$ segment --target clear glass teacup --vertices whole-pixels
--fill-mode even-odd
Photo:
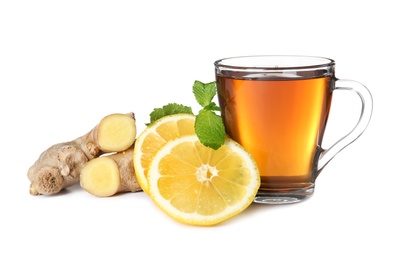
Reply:
[[[365,86],[355,81],[337,79],[334,74],[335,66],[334,60],[327,58],[303,56],[245,56],[222,59],[215,62],[215,68],[219,103],[227,134],[246,148],[253,156],[259,168],[261,179],[261,185],[254,202],[270,204],[281,204],[299,202],[313,195],[316,178],[329,161],[340,151],[359,137],[366,128],[371,118],[373,103],[371,94]],[[327,149],[322,148],[322,142],[334,93],[337,90],[354,91],[360,96],[362,106],[359,121],[353,130]]]

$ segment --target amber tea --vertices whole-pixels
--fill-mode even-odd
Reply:
[[[219,76],[217,77],[219,100],[227,133],[246,148],[253,156],[258,165],[262,181],[260,190],[269,191],[282,189],[286,191],[311,186],[315,175],[313,164],[318,148],[321,144],[323,133],[327,120],[332,95],[330,90],[331,82],[331,77],[290,80],[279,78],[268,79],[256,78],[250,80]]]
[[[319,57],[297,56],[247,56],[222,59],[215,62],[215,68],[219,102],[221,113],[226,129],[227,134],[244,146],[253,156],[258,166],[261,179],[261,186],[254,202],[273,204],[278,204],[298,202],[310,197],[314,191],[315,180],[320,172],[331,159],[340,151],[359,137],[366,128],[371,117],[372,109],[372,96],[366,87],[355,81],[337,79],[334,74],[335,64],[333,60]],[[337,90],[354,91],[360,96],[362,105],[360,119],[353,130],[327,149],[322,148],[322,142],[333,97],[333,92]]]

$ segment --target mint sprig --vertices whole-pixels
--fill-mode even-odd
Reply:
[[[197,102],[202,108],[195,117],[195,131],[201,143],[206,146],[216,150],[224,144],[225,136],[225,128],[221,116],[215,113],[215,111],[221,111],[220,107],[215,104],[217,103],[211,102],[217,93],[216,82],[205,83],[195,80],[193,87],[193,93]],[[159,108],[154,109],[150,116],[150,123],[146,124],[146,126],[165,116],[174,114],[183,113],[193,114],[191,107],[186,106],[174,103],[171,103]]]
[[[217,92],[216,86],[216,82],[213,82],[205,84],[199,81],[195,81],[193,87],[193,92],[195,97],[197,101],[202,107],[195,119],[195,131],[201,143],[206,146],[212,148],[216,150],[224,144],[225,134],[225,130],[223,122],[221,116],[216,114],[214,111],[220,111],[221,109],[212,101]]]

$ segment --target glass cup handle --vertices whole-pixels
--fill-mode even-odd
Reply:
[[[373,101],[372,96],[370,92],[365,86],[358,82],[350,80],[341,80],[337,79],[335,83],[335,90],[345,90],[354,91],[359,96],[361,100],[362,106],[361,112],[359,120],[353,130],[333,144],[330,148],[321,150],[318,163],[317,176],[330,160],[343,149],[350,144],[356,140],[364,131],[366,129],[371,118],[373,107]]]

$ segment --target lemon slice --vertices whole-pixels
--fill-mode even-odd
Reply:
[[[149,165],[159,148],[168,141],[185,135],[193,135],[195,132],[194,128],[195,116],[190,114],[175,114],[173,115],[165,116],[154,122],[143,131],[136,140],[134,149],[133,160],[136,176],[139,184],[144,192],[148,194],[148,189],[147,174]]]
[[[251,204],[260,186],[260,179],[257,166],[251,155],[239,144],[227,137],[224,145],[217,150],[203,146],[196,135],[191,135],[178,138],[168,142],[156,153],[148,172],[149,195],[157,205],[167,214],[180,222],[196,225],[214,225],[230,218],[241,212]]]

